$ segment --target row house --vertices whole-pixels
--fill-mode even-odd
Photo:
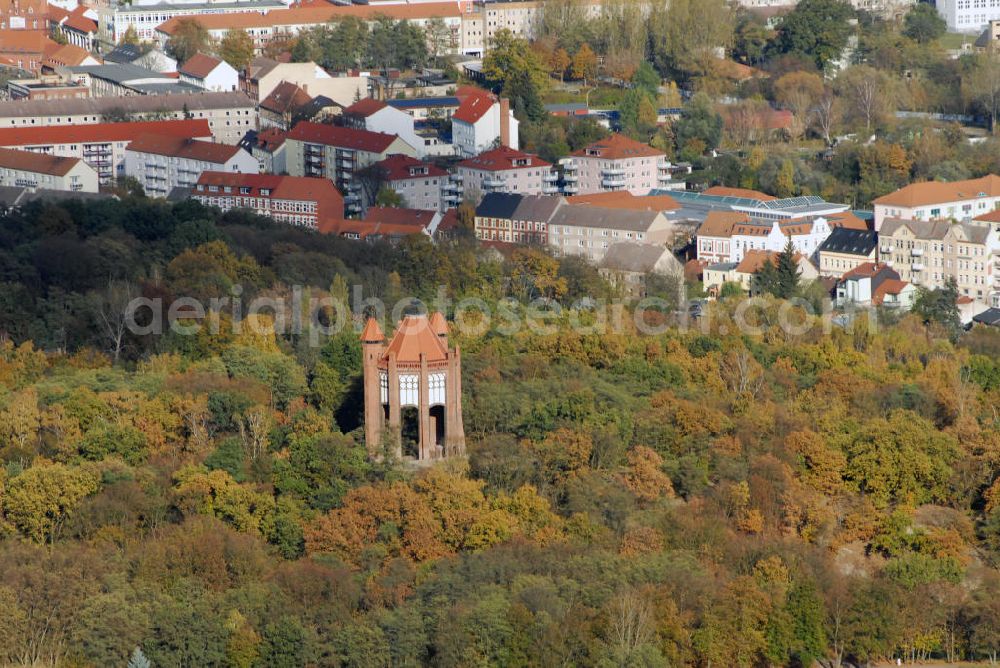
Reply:
[[[911,184],[874,200],[875,230],[879,231],[886,220],[890,218],[906,220],[953,220],[964,222],[1000,208],[1000,176],[988,175],[981,178],[951,182],[924,182]]]
[[[249,133],[240,145],[251,153],[258,162],[260,173],[281,174],[286,173],[285,146],[285,140],[287,133],[277,128],[267,128],[255,133]]]
[[[507,0],[502,2],[463,2],[461,49],[463,54],[481,56],[485,54],[498,31],[506,29],[512,32],[515,36],[530,40],[535,37],[545,0]],[[602,0],[582,0],[574,4],[574,10],[580,12],[583,18],[594,20],[602,17]]]
[[[456,167],[456,173],[463,183],[465,195],[477,199],[491,193],[510,193],[528,195],[557,194],[559,190],[556,184],[558,176],[552,169],[552,165],[536,156],[507,147],[502,146],[459,162]]]
[[[239,92],[203,92],[194,94],[177,94],[167,97],[156,95],[139,95],[123,97],[95,97],[72,99],[30,99],[11,101],[0,101],[0,128],[37,128],[56,125],[81,125],[101,124],[109,114],[124,113],[127,117],[138,118],[151,116],[165,120],[203,120],[208,123],[213,141],[234,145],[240,142],[246,133],[257,128],[256,105],[245,95]],[[203,135],[188,135],[200,139]]]
[[[879,236],[879,257],[897,272],[902,280],[930,289],[942,287],[948,278],[954,278],[960,293],[982,303],[1000,305],[1000,233],[988,224],[966,222],[954,223],[944,220],[912,220],[884,219]]]
[[[384,185],[402,196],[406,206],[412,209],[443,212],[458,205],[462,199],[462,190],[461,177],[450,174],[442,168],[406,155],[393,155],[379,162],[375,166]]]
[[[379,162],[394,154],[417,157],[416,149],[397,136],[357,129],[310,122],[299,122],[286,136],[286,164],[289,174],[296,176],[324,177],[333,181],[344,195],[346,211],[350,214],[359,214],[363,209],[363,182],[355,177],[355,173]]]
[[[563,192],[569,195],[596,193],[611,191],[626,191],[638,195],[645,195],[670,181],[671,164],[667,161],[665,153],[620,134],[615,133],[575,152],[560,162],[563,173]]]
[[[286,131],[292,127],[297,120],[306,120],[302,117],[313,100],[302,88],[291,82],[283,82],[276,87],[271,92],[259,105],[259,129],[275,128]]]
[[[0,186],[26,188],[32,191],[39,189],[93,193],[98,192],[98,179],[97,172],[80,158],[40,154],[27,151],[2,148],[0,152]]]
[[[173,120],[54,126],[30,128],[0,128],[0,147],[12,148],[50,155],[82,159],[96,171],[100,184],[107,184],[125,175],[125,154],[127,146],[140,137],[151,134],[172,136],[177,138],[210,140],[212,135],[207,121],[203,120]],[[61,102],[76,102],[74,99]]]
[[[152,197],[165,197],[176,188],[193,188],[202,172],[209,171],[236,173],[258,173],[259,165],[253,155],[238,146],[201,141],[184,137],[150,134],[139,137],[128,145],[125,152],[125,174],[135,178],[142,184],[146,194]]]
[[[567,204],[563,198],[532,195],[520,195],[505,193],[492,193],[485,196],[476,209],[474,221],[476,237],[483,241],[544,246],[548,245],[549,239],[548,231],[550,222],[557,211]]]
[[[696,251],[699,259],[714,263],[739,263],[747,251],[754,250],[781,252],[791,240],[796,251],[811,259],[831,233],[831,226],[825,218],[768,220],[755,219],[744,212],[734,211],[710,211],[696,233]]]
[[[225,211],[235,208],[247,209],[263,216],[268,216],[279,222],[315,229],[319,229],[323,221],[343,218],[343,199],[332,183],[326,178],[299,177],[264,174],[247,174],[209,171],[201,174],[190,196],[207,206],[216,206]]]

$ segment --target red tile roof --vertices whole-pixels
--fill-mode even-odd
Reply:
[[[147,134],[136,138],[127,146],[127,150],[158,155],[196,160],[220,164],[224,164],[242,150],[239,146],[195,140],[190,138],[166,135]]]
[[[997,209],[981,215],[975,217],[974,220],[978,221],[987,222],[991,222],[1000,223],[1000,209]]]
[[[0,128],[0,146],[30,146],[54,144],[112,142],[131,141],[143,135],[154,134],[191,138],[208,138],[212,136],[207,119],[192,119],[188,120],[168,120],[152,121],[32,127]]]
[[[374,165],[381,170],[386,181],[395,181],[433,177],[448,177],[448,171],[431,163],[425,162],[412,157],[400,154],[394,154]],[[414,170],[426,170],[426,173],[414,173]]]
[[[370,223],[375,222],[396,225],[406,225],[414,228],[413,233],[418,233],[427,227],[435,215],[434,211],[389,207],[370,207],[363,220]]]
[[[705,236],[725,238],[731,237],[733,232],[734,227],[740,224],[749,222],[750,218],[748,214],[744,212],[714,210],[708,212],[705,219],[697,231],[698,236]]]
[[[975,199],[981,195],[993,197],[1000,196],[1000,176],[990,174],[983,178],[952,182],[927,182],[915,183],[904,187],[894,192],[875,199],[873,204],[905,207],[908,208],[959,201]]]
[[[752,199],[762,201],[775,201],[777,198],[762,192],[750,189],[721,186],[711,186],[702,192],[706,195],[734,197]]]
[[[344,115],[353,115],[366,118],[388,106],[385,102],[371,98],[365,98],[344,109]]]
[[[93,57],[91,53],[80,47],[70,44],[61,45],[54,43],[44,52],[46,57],[42,64],[54,68],[59,66],[68,67],[72,67],[81,65],[89,59]]]
[[[468,93],[452,116],[452,121],[456,120],[471,124],[475,123],[483,117],[492,107],[497,101],[494,96],[483,90],[468,91]]]
[[[501,171],[517,169],[544,167],[551,167],[551,164],[534,155],[522,152],[505,146],[500,147],[483,153],[475,157],[464,160],[457,165],[477,170],[490,171]],[[527,160],[526,164],[515,164],[515,162]]]
[[[13,150],[0,147],[0,168],[15,169],[57,176],[63,176],[81,162],[80,158],[60,157],[27,151]]]
[[[274,127],[264,129],[258,132],[257,137],[256,146],[261,149],[268,151],[274,151],[284,144],[286,136],[286,131]]]
[[[899,295],[910,283],[897,279],[890,278],[883,280],[875,290],[872,296],[872,302],[877,305],[882,304],[886,295]]]
[[[248,197],[266,197],[260,193],[262,189],[270,190],[270,199],[300,200],[317,203],[317,216],[321,221],[343,216],[343,198],[330,179],[310,177],[299,177],[264,174],[246,174],[212,171],[204,171],[200,176],[195,187],[195,194],[199,196],[217,196],[224,193],[211,193],[206,189],[210,186],[229,187],[235,189],[242,187],[251,188]],[[238,194],[238,189],[226,194]]]
[[[427,316],[406,316],[399,324],[395,333],[388,345],[382,359],[387,360],[394,355],[397,362],[408,363],[419,363],[422,357],[428,362],[441,362],[447,360],[447,350],[443,342],[434,331]]]
[[[7,54],[36,54],[40,55],[44,53],[48,45],[54,43],[45,31],[10,29],[0,29],[0,53]]]
[[[368,318],[359,339],[363,342],[380,343],[384,342],[384,335],[380,326],[375,318]]]
[[[62,24],[63,28],[68,28],[85,34],[96,33],[98,29],[97,21],[85,15],[91,8],[80,5],[73,10]]]
[[[318,232],[325,234],[334,234],[343,236],[350,235],[356,235],[361,239],[365,239],[371,236],[394,237],[404,237],[422,233],[422,229],[410,224],[400,224],[364,221],[365,220],[345,219],[338,218],[322,220],[318,225]]]
[[[322,144],[374,153],[381,153],[387,150],[398,136],[364,130],[330,125],[306,121],[301,121],[288,133],[286,138],[305,142]]]
[[[772,251],[768,251],[756,249],[747,249],[743,259],[737,266],[736,273],[753,274],[760,270],[769,261],[777,265],[780,253]],[[795,260],[797,263],[802,261],[803,257],[800,253],[795,253]]]
[[[860,230],[865,231],[870,229],[869,223],[863,219],[860,218],[850,211],[845,211],[838,213],[830,214],[822,216],[828,221],[830,226],[834,228],[841,227],[848,229]]]
[[[178,72],[193,78],[204,79],[208,77],[223,61],[218,57],[199,52],[190,58],[178,68]]]
[[[664,153],[646,144],[639,142],[619,133],[615,133],[571,154],[576,157],[598,157],[603,159],[616,160],[644,157],[665,157]]]
[[[302,88],[291,82],[281,81],[260,104],[261,108],[281,115],[292,112],[308,104],[312,99]]]
[[[156,30],[170,35],[181,20],[193,19],[209,30],[245,29],[278,26],[293,26],[327,23],[349,17],[355,17],[367,20],[381,15],[399,21],[432,18],[445,18],[462,16],[457,2],[446,2],[432,2],[401,5],[355,5],[345,6],[324,4],[316,6],[276,10],[263,14],[252,12],[175,17],[159,25]]]
[[[615,191],[567,197],[567,203],[577,205],[590,205],[614,209],[658,211],[676,211],[681,207],[676,201],[668,195],[635,196],[630,191]]]

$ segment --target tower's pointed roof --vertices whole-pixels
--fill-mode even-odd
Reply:
[[[448,326],[444,316],[440,311],[435,311],[430,317],[429,323],[433,333],[439,336],[447,336],[449,332]]]
[[[447,348],[434,332],[430,321],[426,315],[408,315],[403,318],[389,344],[384,357],[388,358],[390,354],[395,354],[396,360],[403,363],[419,363],[422,353],[428,362],[438,362],[447,360]]]
[[[360,336],[360,340],[365,343],[381,343],[384,341],[385,337],[376,319],[372,317],[369,317],[366,322],[365,326]]]

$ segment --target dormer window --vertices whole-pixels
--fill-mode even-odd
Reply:
[[[269,197],[270,195],[270,189],[266,188],[261,188],[260,191],[260,195],[264,197]]]

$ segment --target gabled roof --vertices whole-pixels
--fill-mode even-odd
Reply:
[[[572,196],[567,198],[567,203],[575,205],[592,205],[606,208],[656,211],[677,211],[681,207],[670,195],[658,195],[636,196],[629,191],[623,190]]]
[[[977,323],[992,326],[1000,326],[1000,309],[996,308],[990,308],[974,316],[972,320]]]
[[[642,273],[649,273],[654,271],[657,265],[670,250],[664,246],[646,244],[631,242],[619,242],[610,245],[600,263],[603,268],[619,271]]]
[[[366,118],[383,109],[388,106],[385,102],[371,98],[365,98],[344,109],[344,114]]]
[[[222,59],[214,56],[199,52],[182,64],[178,69],[179,73],[198,79],[205,79],[218,67],[223,63]]]
[[[56,176],[64,176],[81,162],[80,158],[61,157],[33,152],[0,148],[0,168],[23,170],[31,172]]]
[[[926,240],[943,240],[948,234],[954,230],[969,242],[984,244],[991,230],[989,225],[978,223],[952,223],[946,220],[913,220],[885,219],[879,233],[881,237],[892,237],[898,234],[901,229],[906,227],[917,239]]]
[[[872,278],[880,274],[886,274],[893,278],[899,278],[899,274],[887,265],[875,262],[866,262],[859,265],[843,274],[842,279],[847,280],[855,279]]]
[[[745,198],[761,201],[773,201],[778,198],[756,190],[733,187],[721,186],[712,186],[702,191],[703,194],[708,195]]]
[[[172,120],[51,126],[39,127],[22,127],[0,128],[0,146],[28,146],[44,144],[87,143],[123,141],[130,141],[147,134],[169,135],[182,138],[201,137],[212,137],[207,119],[191,119],[189,120]]]
[[[127,150],[137,152],[202,161],[218,164],[224,164],[242,150],[238,146],[201,141],[186,137],[150,134],[146,134],[135,139],[127,146]]]
[[[264,197],[261,192],[264,188],[269,191],[268,197],[273,199],[296,200],[317,203],[317,216],[320,220],[343,216],[343,198],[330,179],[311,177],[300,177],[266,174],[248,174],[214,171],[205,171],[199,176],[195,189],[195,194],[203,196],[219,196],[207,190],[210,186],[227,187],[234,189],[234,195],[239,193],[238,188],[249,188],[249,197]]]
[[[866,231],[870,230],[868,222],[858,216],[853,212],[849,210],[837,213],[827,214],[823,216],[827,221],[831,228],[843,228],[860,231]]]
[[[70,44],[63,45],[54,45],[55,48],[46,48],[46,58],[43,64],[54,68],[59,66],[66,67],[73,67],[82,65],[91,59],[100,62],[90,52],[78,46]]]
[[[411,315],[405,317],[398,325],[395,333],[390,341],[382,358],[384,362],[394,355],[397,362],[406,363],[420,363],[422,355],[427,362],[439,362],[446,361],[448,353],[444,343],[433,330],[429,318],[425,315]]]
[[[877,305],[881,305],[887,295],[899,295],[911,284],[896,278],[886,278],[874,290],[872,296],[872,302]]]
[[[873,231],[852,229],[840,227],[833,229],[830,235],[819,247],[820,252],[836,253],[868,257],[874,252],[878,241],[877,234]]]
[[[534,155],[522,152],[505,146],[501,146],[460,162],[457,166],[482,171],[501,171],[530,168],[551,167],[551,164]]]
[[[260,104],[260,108],[282,115],[293,112],[309,103],[313,99],[299,86],[289,81],[281,81]]]
[[[287,132],[278,128],[270,127],[259,131],[256,136],[255,144],[257,148],[265,151],[272,152],[278,149],[284,144]]]
[[[497,102],[494,96],[485,91],[479,91],[475,94],[471,94],[463,99],[457,110],[453,113],[452,120],[473,124],[480,120]]]
[[[559,208],[565,204],[565,200],[557,196],[548,196],[526,195],[519,202],[511,218],[516,221],[543,222],[548,222]]]
[[[401,154],[393,154],[375,164],[382,172],[386,181],[396,181],[434,177],[445,177],[449,175],[446,170],[431,163]]]
[[[1000,223],[1000,209],[995,209],[987,213],[977,216],[972,220],[983,222]]]
[[[608,137],[593,143],[571,154],[576,157],[596,157],[609,160],[616,160],[643,157],[665,157],[664,153],[646,144],[639,142],[619,133],[613,133]]]
[[[477,207],[475,212],[477,217],[493,218],[505,220],[511,219],[524,197],[523,195],[508,193],[495,192],[486,194]]]
[[[397,140],[398,136],[365,130],[336,126],[306,121],[301,121],[287,135],[288,139],[312,143],[317,143],[342,148],[359,150],[371,153],[381,153],[385,151]]]
[[[370,207],[366,213],[363,221],[385,223],[395,225],[407,225],[413,227],[413,234],[419,233],[429,225],[436,214],[434,211],[392,207]]]
[[[757,249],[749,249],[745,251],[743,259],[736,267],[735,271],[739,273],[750,274],[757,273],[769,261],[777,265],[780,253],[773,251],[769,251]],[[805,258],[800,253],[796,253],[794,257],[796,264],[800,263]]]
[[[98,24],[96,20],[87,15],[93,11],[90,8],[83,5],[78,5],[61,24],[63,28],[68,28],[85,34],[96,33],[98,29]]]
[[[698,229],[697,236],[703,236],[727,238],[732,236],[734,227],[738,224],[750,222],[750,218],[749,214],[743,212],[714,210],[708,212],[704,221]]]
[[[630,232],[647,232],[650,228],[662,214],[654,211],[609,209],[593,206],[575,206],[567,205],[559,208],[550,220],[550,225],[560,225],[568,227],[578,227],[619,230]]]
[[[993,197],[1000,197],[1000,176],[990,174],[978,179],[950,182],[924,182],[911,184],[874,200],[873,204],[904,207],[908,208],[975,199],[982,196]]]

